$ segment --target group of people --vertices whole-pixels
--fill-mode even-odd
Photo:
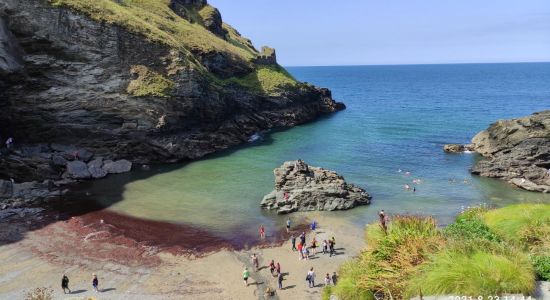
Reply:
[[[312,249],[314,255],[317,254],[318,243],[315,236],[313,237],[310,245],[308,246],[306,242],[306,233],[302,232],[298,237],[291,235],[291,245],[293,251],[298,251],[300,260],[309,260],[311,255],[310,249]],[[268,265],[271,275],[277,278],[278,288],[283,290],[283,284],[284,276],[281,270],[281,264],[272,259]],[[335,237],[333,236],[327,240],[323,240],[322,245],[322,254],[328,254],[331,256],[336,255],[335,248]],[[306,280],[310,288],[315,287],[315,281],[316,275],[312,266],[306,276]],[[338,279],[335,271],[332,276],[327,272],[324,278],[324,284],[328,285],[332,284],[335,285]],[[260,271],[259,256],[255,253],[253,253],[250,258],[256,272]],[[242,272],[244,284],[247,288],[249,286],[250,270],[246,266]],[[265,225],[261,224],[259,228],[259,235],[260,239],[264,239],[266,235]],[[292,223],[289,217],[286,222],[286,229],[287,233],[290,233]],[[313,221],[310,225],[311,230],[315,231],[318,225],[316,221]],[[297,238],[300,241],[297,243]]]
[[[68,290],[69,295],[71,292],[71,291],[69,287],[69,279],[67,275],[65,274],[64,273],[61,282],[61,286],[64,293],[66,294]],[[96,274],[92,274],[92,285],[93,289],[95,292],[99,292],[98,286],[99,284],[98,278]]]

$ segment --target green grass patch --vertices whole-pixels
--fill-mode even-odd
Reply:
[[[279,94],[286,89],[290,87],[295,87],[298,83],[285,69],[277,65],[273,66],[258,65],[253,72],[242,77],[235,77],[223,80],[223,84],[236,84],[269,95],[275,95]]]
[[[131,81],[127,88],[127,92],[132,95],[137,96],[153,96],[166,97],[170,96],[171,92],[174,87],[174,83],[160,74],[148,69],[146,66],[140,65],[132,66],[131,71],[137,78]]]
[[[427,295],[444,295],[489,296],[500,295],[506,293],[519,293],[527,296],[535,289],[535,282],[533,268],[527,256],[522,253],[514,253],[506,255],[476,250],[472,252],[459,249],[448,249],[437,255],[421,269],[419,276],[415,276],[407,285],[407,296],[412,297],[420,294]]]
[[[457,218],[456,222],[451,224],[444,228],[443,232],[447,238],[457,240],[464,240],[464,242],[475,240],[484,240],[494,242],[500,242],[500,237],[496,234],[490,230],[490,229],[481,219],[477,218],[463,218]]]

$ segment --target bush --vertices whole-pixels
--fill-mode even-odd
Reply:
[[[550,256],[533,256],[531,259],[533,263],[536,274],[540,280],[550,281]]]
[[[531,229],[543,226],[550,226],[550,205],[538,204],[517,204],[494,210],[489,211],[485,213],[483,219],[492,231],[498,234],[507,240],[517,244],[523,244],[524,246],[530,237],[525,237],[526,231],[528,232],[530,226]],[[541,236],[536,238],[543,239],[548,237]]]
[[[500,242],[500,237],[491,231],[489,227],[481,220],[477,218],[457,218],[456,222],[449,225],[443,230],[444,233],[447,238],[457,240],[477,240],[475,239],[485,240],[493,242]]]
[[[408,296],[418,295],[420,290],[425,295],[456,295],[479,296],[500,295],[506,293],[520,293],[526,295],[530,294],[535,286],[535,279],[533,269],[526,255],[518,252],[513,252],[505,254],[492,253],[479,250],[472,251],[461,249],[448,249],[436,255],[433,260],[422,267],[420,274],[409,282],[406,292]]]

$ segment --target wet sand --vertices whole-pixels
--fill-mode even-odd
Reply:
[[[283,285],[286,289],[277,291],[278,299],[320,299],[322,287],[308,288],[304,277],[311,266],[317,273],[317,284],[323,283],[324,273],[336,271],[341,263],[358,253],[364,245],[362,229],[339,218],[314,213],[296,214],[292,218],[315,218],[320,225],[315,234],[319,241],[335,235],[338,256],[330,257],[319,253],[307,261],[300,261],[297,253],[292,251],[284,229],[267,230],[270,241],[262,241],[256,237],[245,237],[246,241],[254,239],[253,246],[243,247],[243,241],[230,241],[221,239],[197,228],[187,228],[183,225],[141,220],[106,211],[99,211],[78,215],[43,226],[35,225],[43,220],[14,220],[2,223],[0,231],[0,259],[3,263],[0,267],[0,299],[23,299],[25,292],[34,287],[53,287],[56,299],[83,299],[88,296],[94,296],[99,299],[262,299],[264,290],[268,287],[277,288],[276,277],[271,277],[268,267],[255,273],[249,257],[253,252],[259,255],[261,265],[266,265],[272,259],[281,264],[283,274],[287,273]],[[63,273],[67,273],[71,281],[70,286],[77,294],[63,295],[60,289],[60,280]],[[37,227],[25,233],[24,239],[9,243],[10,235],[26,226]],[[91,273],[99,275],[101,293],[95,294],[91,288]],[[245,287],[241,277],[245,265],[251,270],[250,287]],[[307,239],[309,243],[314,233],[309,232]],[[304,228],[294,228],[297,235]]]

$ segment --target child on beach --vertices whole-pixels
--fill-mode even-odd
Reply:
[[[323,248],[323,254],[326,254],[328,251],[328,245],[327,240],[323,240],[322,246]]]
[[[245,266],[245,268],[243,272],[243,278],[245,286],[248,287],[249,283],[248,285],[248,279],[250,274],[247,268]]]
[[[270,264],[269,265],[271,274],[273,275],[273,273],[276,267],[275,266],[274,260],[271,260]]]
[[[256,271],[258,271],[259,267],[259,262],[258,257],[254,252],[253,255],[251,257],[252,261]]]
[[[325,285],[325,286],[329,286],[331,282],[331,279],[329,273],[326,273],[326,275],[324,279]]]
[[[297,250],[298,250],[300,256],[299,257],[300,260],[304,259],[303,252],[302,253],[303,248],[303,244],[301,243],[299,243],[298,246]]]
[[[303,247],[303,255],[305,259],[305,260],[309,260],[310,251],[309,250],[307,247]]]
[[[291,221],[289,217],[286,222],[286,230],[288,234],[290,231]]]

